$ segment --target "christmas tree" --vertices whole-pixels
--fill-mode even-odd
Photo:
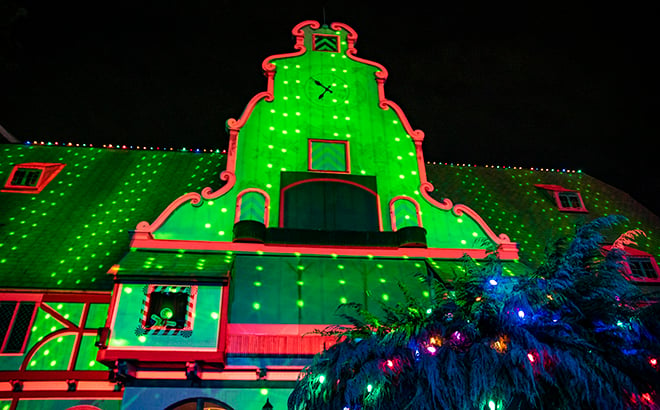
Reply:
[[[660,409],[658,393],[660,386],[660,324],[658,304],[647,303],[648,297],[621,275],[623,252],[615,246],[608,252],[603,251],[604,233],[623,218],[607,216],[577,228],[575,235],[553,245],[544,262],[532,275],[522,277],[503,276],[500,262],[493,255],[485,264],[465,259],[467,274],[449,283],[432,275],[419,279],[427,281],[432,290],[430,299],[420,300],[410,296],[402,285],[405,302],[394,306],[383,305],[384,314],[377,317],[356,304],[343,305],[341,314],[352,325],[332,327],[319,332],[339,337],[337,343],[316,356],[303,373],[289,399],[289,409],[398,409]]]

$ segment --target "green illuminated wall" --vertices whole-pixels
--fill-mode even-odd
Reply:
[[[269,227],[279,227],[281,176],[283,172],[307,172],[311,169],[344,170],[336,152],[330,152],[325,160],[314,158],[315,164],[310,164],[310,140],[338,141],[346,143],[348,158],[346,169],[350,175],[376,176],[380,205],[380,214],[384,231],[391,231],[389,203],[393,198],[403,195],[413,199],[420,204],[422,222],[428,233],[428,246],[442,248],[481,248],[486,235],[481,227],[468,215],[456,216],[449,210],[441,210],[425,200],[420,193],[422,181],[414,141],[403,126],[405,119],[400,118],[393,108],[381,108],[376,73],[382,70],[377,64],[358,61],[347,52],[347,31],[304,27],[306,52],[301,55],[276,57],[268,61],[276,67],[273,82],[273,98],[263,98],[258,101],[238,134],[236,148],[236,184],[225,195],[193,205],[189,202],[179,207],[154,234],[156,239],[231,241],[237,197],[242,190],[257,188],[270,196]],[[338,52],[313,51],[311,41],[316,34],[340,36],[340,48]],[[314,176],[320,178],[327,174],[318,171]]]
[[[50,306],[74,327],[69,328],[54,316],[42,309],[37,309],[36,316],[28,335],[28,340],[23,355],[0,356],[0,370],[18,370],[25,361],[25,371],[46,370],[106,370],[106,367],[96,361],[97,348],[94,344],[96,340],[96,329],[104,326],[108,308],[108,304],[90,303],[87,317],[83,324],[82,316],[84,303],[51,303]],[[79,352],[75,353],[73,348],[77,337],[81,337]],[[36,344],[41,344],[31,357],[26,356]],[[78,328],[88,329],[86,333],[78,336]]]
[[[176,350],[178,348],[216,349],[218,345],[218,339],[221,313],[220,308],[220,303],[222,291],[221,287],[209,286],[198,286],[196,302],[194,310],[194,321],[193,330],[189,336],[140,333],[136,331],[143,315],[142,310],[146,296],[145,285],[139,284],[121,284],[119,290],[119,294],[112,332],[107,345],[111,348],[158,348],[168,350]]]

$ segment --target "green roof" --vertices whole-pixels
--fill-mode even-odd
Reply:
[[[130,233],[140,221],[153,221],[172,200],[187,192],[200,190],[206,186],[220,187],[219,174],[224,167],[224,155],[218,153],[202,154],[175,152],[124,150],[51,146],[0,145],[0,180],[3,186],[15,164],[35,162],[64,163],[66,167],[38,194],[0,192],[0,272],[3,288],[18,288],[109,290],[112,286],[112,276],[105,273],[128,252]]]
[[[626,216],[629,220],[612,233],[617,235],[631,229],[641,229],[647,234],[647,238],[640,238],[638,248],[657,257],[660,255],[660,219],[626,193],[582,172],[564,172],[515,168],[500,168],[433,164],[427,166],[428,181],[434,184],[435,190],[432,194],[435,198],[449,197],[454,203],[466,204],[482,216],[494,232],[507,234],[511,240],[519,244],[521,262],[534,266],[542,262],[546,245],[554,240],[574,232],[575,226],[599,217],[616,214]],[[564,188],[579,191],[588,213],[563,212],[558,209],[554,199],[546,189],[536,187],[537,184],[558,185]]]
[[[222,186],[219,176],[225,165],[225,155],[218,153],[202,153],[51,146],[33,146],[1,144],[0,181],[4,184],[15,164],[37,162],[66,164],[63,170],[38,194],[0,192],[0,276],[3,288],[111,290],[113,276],[106,273],[126,256],[122,263],[135,269],[145,264],[144,253],[128,253],[130,233],[140,221],[153,222],[172,201],[187,192],[200,192],[206,185],[216,189]],[[541,262],[547,242],[570,233],[577,223],[610,214],[622,214],[630,219],[619,231],[640,228],[648,235],[640,239],[638,248],[658,257],[660,253],[660,219],[622,191],[583,173],[427,164],[428,179],[435,185],[434,197],[439,200],[447,196],[455,203],[463,203],[477,212],[497,234],[504,233],[520,245],[521,262],[532,267]],[[552,184],[580,191],[589,213],[560,212],[549,193],[535,184]],[[217,261],[206,266],[222,266],[225,258],[222,254]],[[183,264],[174,270],[188,269],[188,265]],[[170,255],[158,254],[159,258],[177,257]],[[197,266],[196,258],[185,260]]]

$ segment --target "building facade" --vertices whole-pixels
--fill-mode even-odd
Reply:
[[[386,98],[384,88],[388,73],[384,66],[355,55],[356,32],[346,24],[305,21],[293,28],[294,52],[270,56],[261,64],[267,79],[267,89],[252,98],[239,118],[228,120],[229,146],[226,153],[166,150],[152,147],[79,147],[38,143],[2,145],[0,208],[0,273],[3,283],[0,295],[0,406],[9,409],[143,409],[242,409],[283,408],[299,373],[311,356],[335,341],[312,332],[340,322],[337,306],[357,302],[377,312],[379,304],[402,301],[398,285],[403,284],[419,298],[428,298],[431,291],[418,278],[434,274],[449,280],[462,274],[460,259],[467,255],[477,260],[496,254],[508,275],[523,275],[541,262],[547,241],[569,233],[576,224],[603,215],[622,214],[630,218],[624,230],[642,229],[646,234],[635,249],[628,249],[627,277],[647,289],[660,285],[655,255],[660,254],[660,242],[655,238],[660,220],[624,193],[581,172],[426,163],[422,152],[423,132],[412,127],[400,107]]]

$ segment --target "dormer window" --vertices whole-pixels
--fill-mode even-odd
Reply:
[[[624,253],[624,262],[622,268],[622,274],[629,280],[633,282],[646,282],[660,283],[660,270],[653,255],[643,251],[627,246],[623,246],[622,249],[619,247]],[[609,251],[615,246],[603,246],[604,250]]]
[[[535,184],[536,187],[544,189],[550,193],[551,193],[559,210],[565,212],[588,212],[585,206],[579,191],[565,188],[559,185]]]
[[[42,191],[49,182],[53,180],[58,173],[64,168],[65,164],[55,163],[25,163],[15,165],[10,174],[8,179],[1,192],[28,193],[38,193]]]

